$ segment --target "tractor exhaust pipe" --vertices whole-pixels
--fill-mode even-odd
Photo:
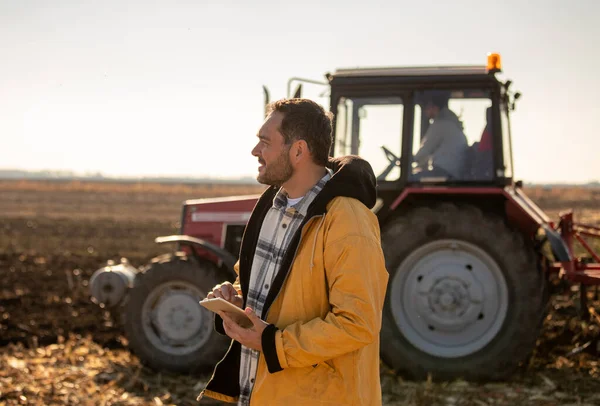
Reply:
[[[264,101],[264,111],[265,117],[267,112],[267,107],[270,102],[270,95],[269,91],[266,86],[263,85]]]

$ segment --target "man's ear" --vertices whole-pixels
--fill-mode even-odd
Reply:
[[[303,159],[310,158],[310,150],[309,152],[308,146],[305,140],[299,140],[294,143],[294,144],[291,150],[291,158],[294,162],[298,162]]]

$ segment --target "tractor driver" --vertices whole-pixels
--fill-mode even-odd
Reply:
[[[448,103],[450,96],[450,91],[425,91],[423,97],[423,104],[424,111],[428,118],[433,121],[429,126],[422,140],[419,151],[414,155],[413,160],[420,172],[418,176],[446,176],[456,179],[461,177],[468,145],[467,139],[463,131],[463,126],[457,115],[448,108]],[[428,168],[431,159],[433,168]]]

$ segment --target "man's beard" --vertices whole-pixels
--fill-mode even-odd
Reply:
[[[290,179],[294,172],[294,170],[289,159],[289,148],[281,153],[275,162],[268,164],[265,163],[262,175],[259,173],[256,180],[260,183],[269,185],[280,186],[288,180]]]

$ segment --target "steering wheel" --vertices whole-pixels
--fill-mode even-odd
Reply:
[[[396,166],[400,166],[402,160],[386,147],[382,145],[381,147],[386,156],[386,157],[389,161],[389,165],[388,166],[377,178],[379,180],[385,180],[385,179],[389,174]]]
[[[400,165],[400,157],[397,156],[386,147],[383,144],[381,147],[385,154],[387,159],[390,161],[390,165],[392,163],[394,163],[394,165]]]

